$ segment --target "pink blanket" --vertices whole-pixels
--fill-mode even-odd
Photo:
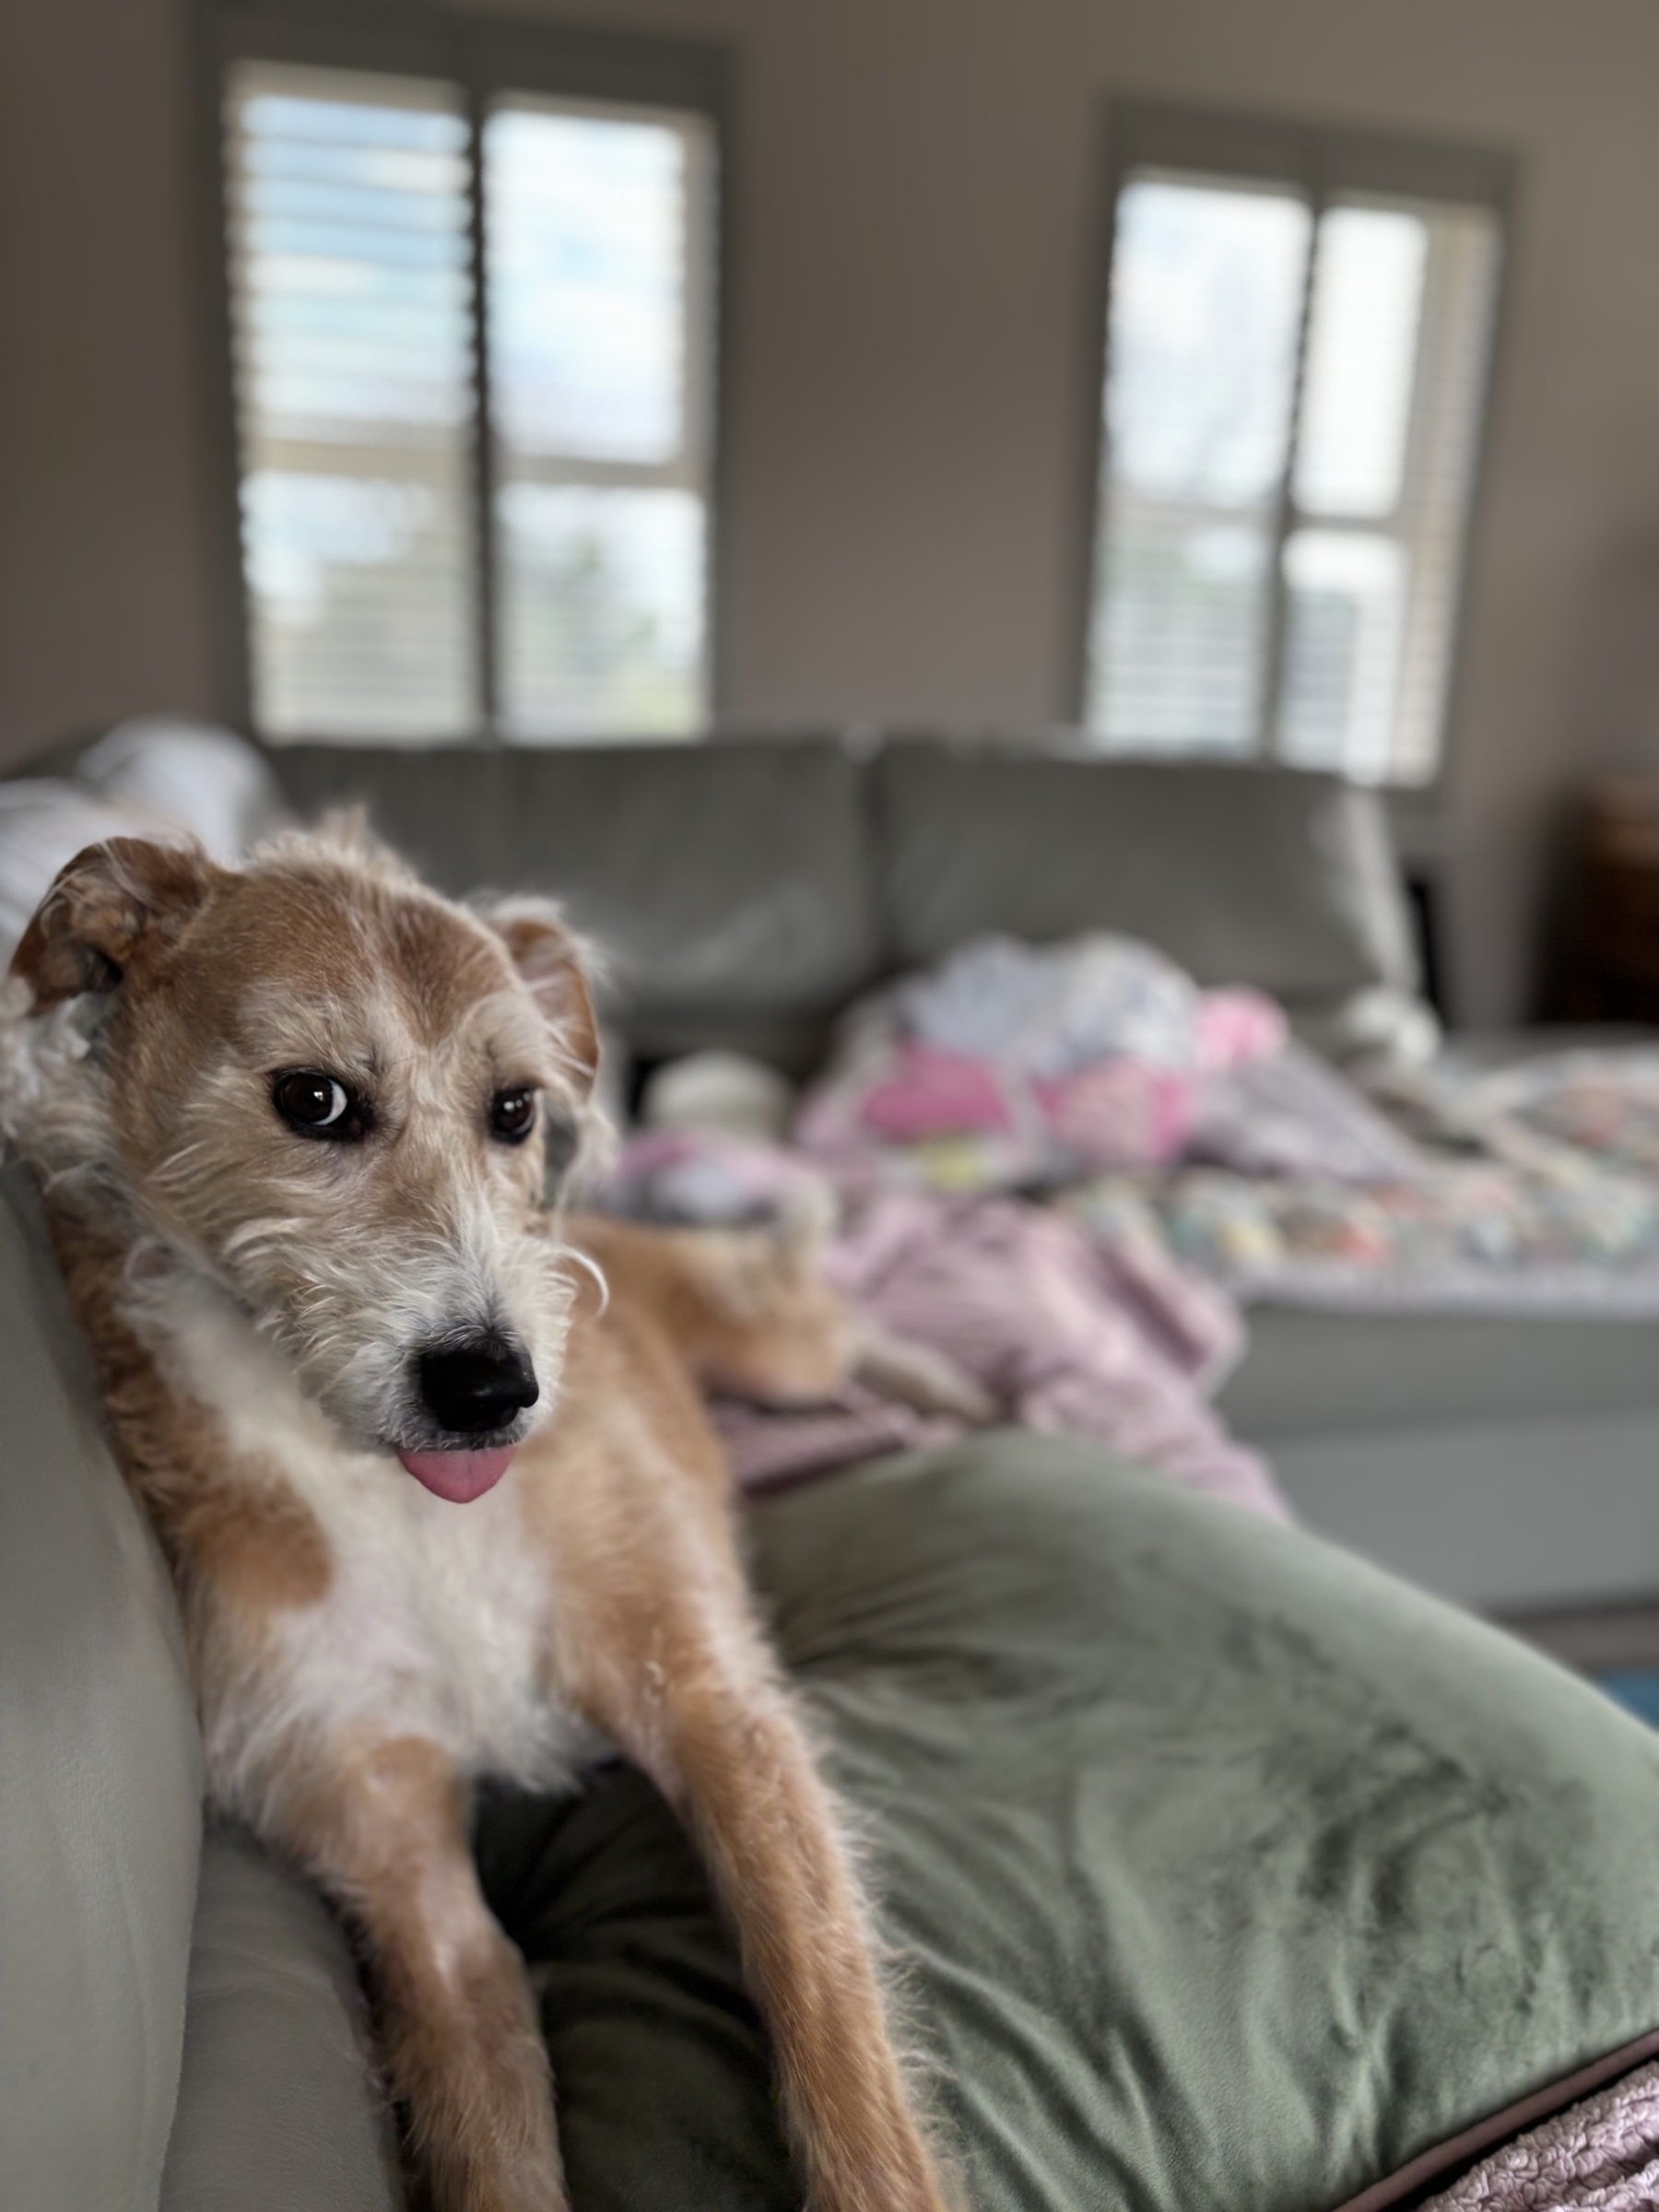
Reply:
[[[1178,1480],[1280,1519],[1290,1512],[1263,1461],[1227,1437],[1206,1400],[1243,1347],[1237,1307],[1147,1237],[1100,1238],[1065,1217],[1016,1199],[924,1191],[852,1177],[826,1250],[826,1272],[884,1335],[941,1356],[987,1394],[1004,1419],[1043,1431],[1094,1437],[1116,1455],[1159,1467]],[[821,1167],[798,1153],[706,1131],[654,1130],[631,1137],[615,1162],[598,1202],[639,1219],[712,1225],[794,1217],[827,1226],[839,1206]],[[946,1441],[963,1433],[964,1423],[853,1384],[824,1406],[779,1413],[729,1400],[714,1408],[738,1484],[751,1490],[775,1487],[886,1452]]]
[[[1490,2154],[1446,2191],[1424,2202],[1420,2212],[1649,2212],[1659,2204],[1659,2065],[1650,2064],[1613,2083]]]
[[[1177,1262],[1150,1236],[1100,1237],[1065,1217],[1013,1198],[927,1192],[856,1177],[838,1200],[820,1166],[796,1152],[707,1131],[657,1129],[630,1137],[615,1161],[598,1202],[634,1218],[709,1226],[794,1218],[825,1227],[841,1215],[825,1252],[828,1274],[878,1331],[940,1356],[977,1385],[1006,1420],[1043,1431],[1094,1437],[1118,1456],[1159,1466],[1177,1479],[1280,1519],[1291,1516],[1263,1461],[1228,1438],[1206,1400],[1242,1349],[1242,1325],[1232,1300]],[[855,1385],[824,1406],[780,1413],[729,1400],[714,1409],[740,1486],[758,1490],[824,1472],[880,1453],[950,1441],[964,1424]]]

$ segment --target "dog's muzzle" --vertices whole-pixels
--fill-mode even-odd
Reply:
[[[539,1389],[533,1366],[522,1346],[492,1331],[419,1354],[416,1365],[421,1400],[440,1429],[454,1436],[478,1436],[508,1429],[520,1413],[537,1402]]]

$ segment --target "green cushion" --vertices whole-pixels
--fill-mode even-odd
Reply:
[[[792,1665],[825,1724],[837,1779],[863,1813],[888,1929],[910,1961],[908,2007],[914,2037],[939,2063],[935,2102],[981,2212],[1324,2212],[1443,2138],[1659,2025],[1659,1741],[1583,1684],[1507,1639],[1312,1539],[1112,1463],[1086,1446],[1001,1432],[939,1453],[890,1461],[765,1502],[751,1514],[757,1568]],[[765,2052],[688,1847],[639,1777],[617,1769],[573,1808],[498,1801],[484,1815],[479,1852],[492,1901],[546,1976],[546,2013],[580,2212],[754,2212],[796,2204],[768,2109]]]

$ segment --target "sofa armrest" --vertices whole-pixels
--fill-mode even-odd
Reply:
[[[15,1163],[0,1172],[0,2194],[8,2212],[154,2212],[178,2077],[201,1821],[202,1755],[178,1615],[160,1555],[103,1443],[87,1352],[75,1329],[33,1184]]]
[[[182,2067],[178,2105],[162,2178],[161,2212],[394,2212],[402,2204],[390,2119],[370,2051],[362,2001],[343,1932],[313,1892],[243,1835],[229,1830],[210,1833],[204,1847],[191,1957]]]

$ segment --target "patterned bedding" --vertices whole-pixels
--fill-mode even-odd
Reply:
[[[1558,1053],[1496,1073],[1465,1073],[1448,1062],[1350,1077],[1318,1061],[1250,994],[1203,992],[1147,948],[1107,937],[1044,950],[988,940],[856,1008],[830,1065],[802,1103],[796,1138],[839,1179],[966,1194],[1024,1194],[1058,1207],[1107,1247],[1153,1241],[1241,1300],[1396,1309],[1659,1313],[1659,1050]]]

